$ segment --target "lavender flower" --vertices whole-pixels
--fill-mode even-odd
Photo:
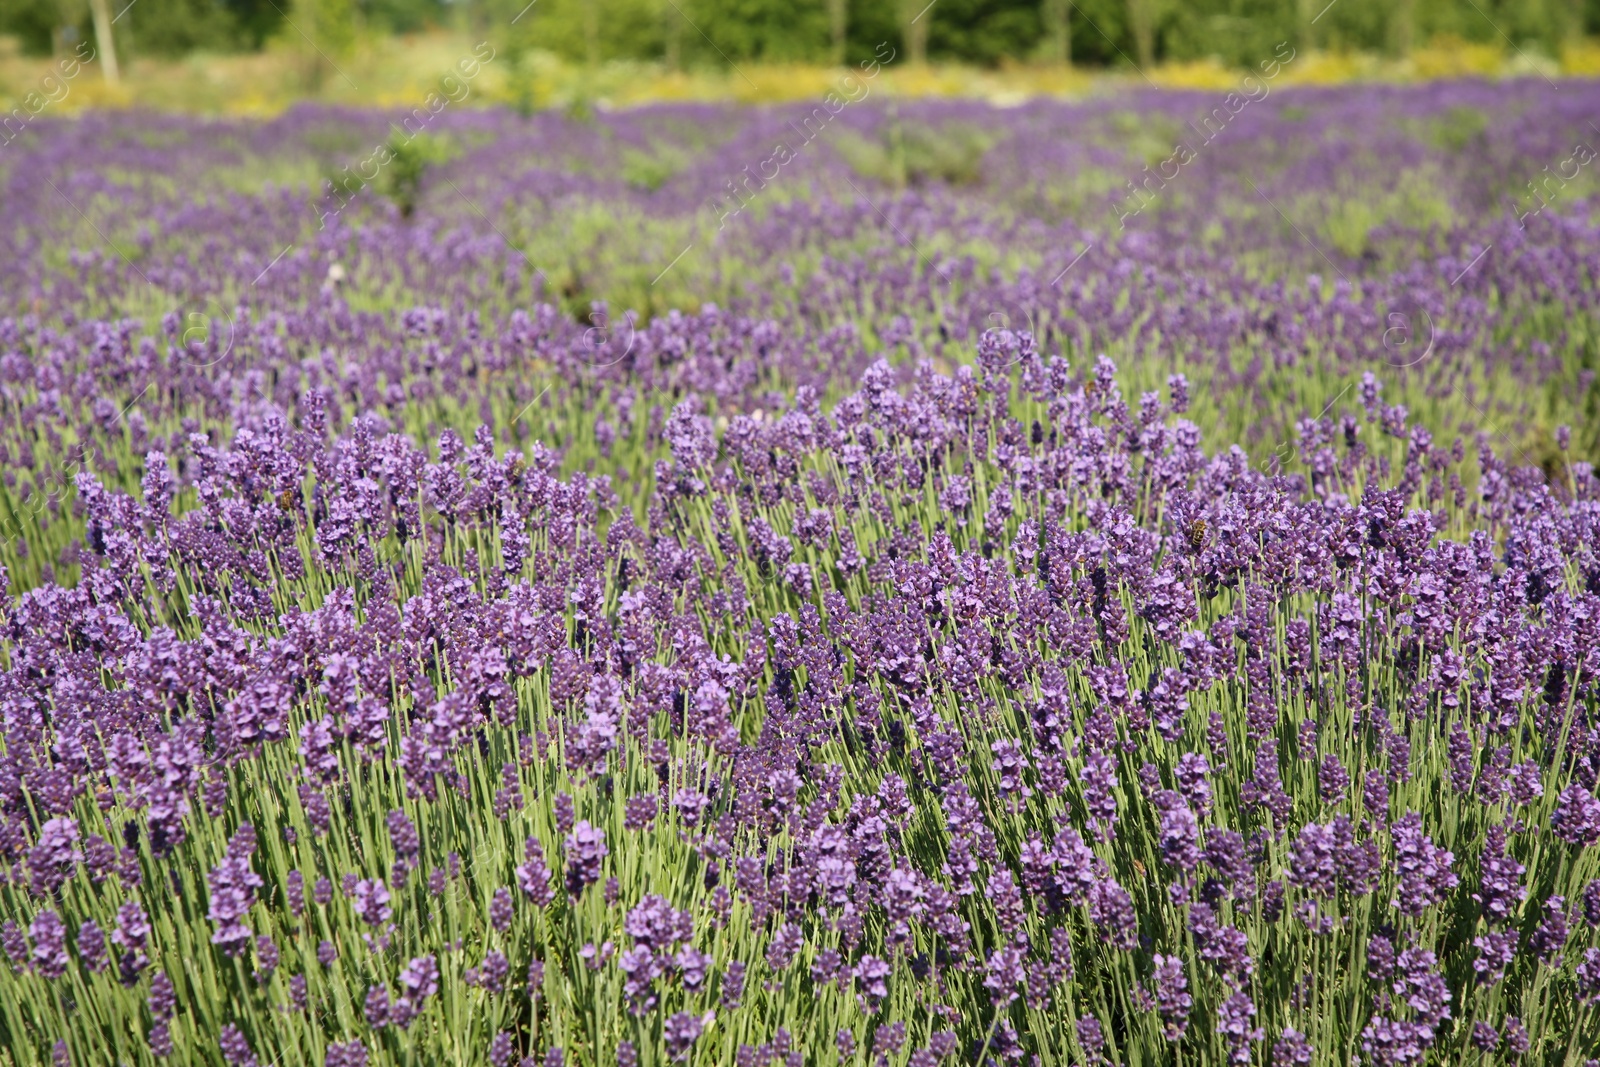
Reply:
[[[497,931],[504,932],[510,928],[514,913],[513,899],[509,890],[501,886],[494,891],[489,910],[490,924]]]
[[[94,920],[88,919],[81,924],[76,940],[77,951],[86,969],[92,973],[97,974],[104,972],[109,964],[106,937],[103,931]]]
[[[1274,1044],[1272,1054],[1272,1067],[1304,1067],[1312,1062],[1314,1050],[1307,1040],[1305,1035],[1292,1028],[1285,1027],[1279,1040]]]
[[[357,1039],[345,1043],[333,1042],[329,1044],[325,1058],[325,1067],[368,1067],[368,1050],[365,1044]]]
[[[230,841],[223,862],[210,873],[211,896],[208,916],[217,927],[210,940],[230,956],[240,956],[250,944],[252,937],[250,929],[241,922],[255,901],[254,891],[265,883],[250,867],[250,858],[257,846],[253,827],[245,822]]]
[[[1115,795],[1117,780],[1115,765],[1109,756],[1102,752],[1096,752],[1089,755],[1083,771],[1084,797],[1093,818],[1096,838],[1103,841],[1111,837],[1117,817],[1117,803]]]
[[[733,1012],[741,1005],[746,971],[746,965],[740,960],[731,960],[725,970],[721,987],[721,1004],[724,1011]]]
[[[45,909],[36,916],[29,928],[29,934],[33,942],[32,961],[39,974],[48,979],[59,978],[64,974],[69,964],[66,941],[66,928],[56,911]]]
[[[1114,880],[1104,880],[1095,883],[1088,893],[1090,918],[1109,945],[1119,948],[1131,950],[1137,943],[1138,926],[1130,895]]]
[[[1600,803],[1588,789],[1574,782],[1557,797],[1557,805],[1551,816],[1551,828],[1556,837],[1568,844],[1582,846],[1600,843]]]
[[[388,922],[393,913],[389,903],[391,898],[388,888],[380,881],[368,879],[361,879],[355,883],[352,893],[352,905],[358,917],[365,923],[371,926],[378,927]]]
[[[243,1032],[234,1024],[227,1024],[222,1029],[219,1040],[220,1048],[224,1061],[233,1067],[257,1067],[257,1060]]]
[[[601,862],[608,853],[604,832],[581,820],[565,841],[567,860],[566,884],[569,895],[576,898],[590,885],[598,881],[601,874]]]
[[[1338,877],[1335,837],[1330,827],[1311,822],[1302,829],[1290,851],[1289,883],[1312,892],[1316,897],[1329,898],[1336,894]]]
[[[1548,964],[1557,964],[1568,939],[1569,931],[1565,910],[1566,902],[1564,896],[1552,895],[1546,899],[1542,908],[1543,920],[1529,939],[1529,947],[1540,960]]]
[[[699,1038],[710,1021],[709,1017],[696,1016],[688,1012],[677,1012],[664,1023],[663,1036],[669,1055],[676,1061],[686,1059],[691,1048]]]
[[[1438,848],[1421,831],[1421,819],[1417,813],[1411,812],[1402,817],[1392,829],[1399,880],[1396,904],[1405,915],[1418,916],[1428,907],[1442,901],[1447,893],[1455,888],[1459,880],[1450,868],[1454,861],[1453,853]]]
[[[1474,937],[1473,944],[1479,954],[1473,962],[1473,968],[1485,985],[1490,986],[1498,983],[1513,960],[1517,943],[1517,935],[1513,932],[1498,932]]]
[[[1585,950],[1583,959],[1576,969],[1580,1003],[1590,1006],[1600,1000],[1600,948],[1590,948]]]
[[[1531,1040],[1529,1034],[1519,1018],[1508,1016],[1505,1020],[1502,1029],[1504,1047],[1514,1054],[1519,1056],[1527,1051],[1530,1046]]]
[[[870,955],[864,955],[857,964],[854,971],[857,982],[858,998],[863,1011],[873,1013],[888,995],[888,980],[892,973],[892,968],[887,962]]]
[[[1180,1040],[1186,1031],[1193,1000],[1188,991],[1188,981],[1181,958],[1156,954],[1154,958],[1153,995],[1156,1009],[1160,1014],[1167,1041],[1174,1042]]]
[[[1105,1047],[1105,1040],[1100,1020],[1092,1016],[1081,1016],[1076,1024],[1076,1031],[1079,1043],[1092,1056],[1098,1056]]]
[[[416,1004],[437,993],[439,986],[439,973],[437,962],[433,956],[421,956],[413,959],[400,973],[398,980],[404,998]]]
[[[176,997],[174,987],[169,977],[164,972],[158,972],[152,977],[147,1003],[153,1018],[160,1022],[170,1021],[174,1014],[176,1006]]]

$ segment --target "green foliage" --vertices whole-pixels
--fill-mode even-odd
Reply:
[[[393,158],[382,173],[381,189],[399,208],[403,217],[409,218],[413,213],[423,176],[430,167],[448,160],[455,154],[449,143],[425,133],[408,135],[397,129],[386,144]]]
[[[1026,56],[1043,32],[1040,14],[1042,5],[1032,0],[940,0],[939,4],[924,17],[933,19],[929,29],[929,53],[931,58],[954,57],[985,64],[994,64],[1007,57]]]
[[[409,218],[414,214],[423,179],[429,169],[454,157],[456,148],[447,141],[424,132],[411,133],[396,127],[384,146],[355,165],[343,165],[336,169],[325,164],[322,175],[325,192],[342,205],[369,187],[389,199],[398,207],[403,218]]]
[[[1475,143],[1480,143],[1487,126],[1487,116],[1479,110],[1463,107],[1451,108],[1442,118],[1434,120],[1432,133],[1434,142],[1441,148],[1458,152]]]
[[[747,61],[828,63],[832,46],[827,0],[540,0],[529,9],[526,0],[297,0],[293,5],[273,0],[138,0],[117,25],[137,51],[171,56],[198,49],[258,48],[275,33],[296,44],[303,33],[334,58],[350,48],[359,29],[379,33],[415,32],[436,25],[471,25],[488,34],[511,56],[540,49],[574,61],[661,60],[676,51],[683,63],[716,67]],[[1301,0],[1145,0],[1151,5],[1154,57],[1178,61],[1215,57],[1233,65],[1253,65],[1282,40],[1328,48],[1381,51],[1395,46],[1405,5],[1389,0],[1339,0],[1311,27]],[[1411,38],[1419,43],[1444,35],[1554,54],[1574,34],[1600,32],[1600,0],[1413,0]],[[924,14],[930,58],[991,65],[1037,55],[1043,37],[1045,0],[940,0]],[[1074,0],[1069,9],[1072,59],[1086,65],[1124,66],[1136,56],[1127,0]],[[91,33],[86,6],[65,0],[0,0],[0,33],[15,35],[28,53],[47,54],[58,31],[67,25]],[[848,0],[846,60],[858,62],[884,41],[905,53],[902,0]]]
[[[1176,60],[1193,60],[1214,56],[1231,65],[1253,68],[1264,59],[1272,57],[1275,45],[1291,36],[1296,24],[1291,8],[1277,0],[1237,0],[1231,3],[1207,3],[1176,5],[1161,27],[1162,50],[1166,57]]]
[[[686,167],[689,161],[685,154],[669,145],[656,145],[647,150],[637,149],[625,149],[622,154],[622,175],[627,182],[637,188],[654,192]]]
[[[118,47],[133,55],[176,56],[195,51],[228,51],[244,48],[259,48],[282,23],[283,14],[267,0],[140,0],[134,5],[112,3]],[[88,5],[82,0],[0,0],[0,34],[15,35],[25,55],[45,55],[75,40],[95,38]]]
[[[195,51],[215,51],[229,49],[237,43],[237,23],[228,10],[215,0],[142,0],[127,11],[119,21],[119,26],[125,25],[135,54],[175,56]]]
[[[277,0],[228,0],[225,6],[232,16],[234,22],[233,37],[237,47],[258,51],[274,35],[283,30],[285,5]]]
[[[295,9],[304,13],[309,27],[307,31],[318,50],[337,56],[348,53],[354,42],[356,34],[355,18],[356,10],[352,0],[300,0]]]
[[[825,61],[829,48],[829,28],[826,5],[822,0],[797,3],[779,3],[772,0],[695,0],[692,16],[717,49],[732,56],[773,61]]]
[[[941,181],[954,185],[970,184],[980,178],[982,160],[994,143],[993,137],[981,128],[960,124],[930,125],[902,121],[892,114],[874,138],[841,132],[834,146],[854,170],[863,177],[899,187],[924,185],[931,181]]]
[[[430,26],[444,24],[447,20],[447,8],[437,0],[358,0],[357,7],[366,26],[371,29],[395,33],[408,33],[426,29]]]
[[[30,55],[49,55],[53,44],[53,34],[60,21],[55,5],[47,0],[0,0],[0,31],[14,35],[18,40],[23,52]]]
[[[1329,245],[1351,258],[1385,259],[1398,270],[1413,261],[1421,251],[1416,232],[1447,225],[1452,218],[1452,209],[1435,169],[1425,167],[1398,172],[1389,188],[1381,190],[1350,190],[1340,195],[1309,196],[1295,202],[1290,217],[1308,220],[1319,245]],[[1407,236],[1392,239],[1383,248],[1376,236],[1383,226],[1394,224],[1403,225]]]
[[[485,0],[485,8],[495,14],[493,26],[506,28],[511,52],[538,48],[575,61],[660,58],[664,51],[668,20],[683,18],[666,0],[540,0],[530,9],[526,0]],[[695,8],[694,21],[701,22],[698,6],[677,0],[680,8]],[[699,37],[691,29],[686,36]]]

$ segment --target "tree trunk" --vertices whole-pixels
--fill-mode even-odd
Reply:
[[[1301,37],[1304,46],[1308,51],[1316,49],[1318,41],[1316,20],[1326,11],[1325,3],[1318,0],[1297,0],[1298,19]]]
[[[828,6],[831,40],[831,61],[834,66],[842,66],[845,61],[848,20],[848,0],[829,0]]]
[[[1585,5],[1583,0],[1556,0],[1552,28],[1557,38],[1552,50],[1559,60],[1564,45],[1577,45],[1582,43],[1584,37],[1585,21]]]
[[[1415,0],[1394,0],[1394,20],[1393,43],[1398,54],[1403,57],[1409,54],[1415,43]]]
[[[665,61],[669,70],[680,71],[682,63],[681,44],[683,23],[686,16],[670,3],[665,7]],[[688,0],[678,0],[679,7]]]
[[[105,80],[109,83],[116,84],[120,79],[120,74],[113,35],[112,21],[106,0],[90,0],[93,24],[96,40],[97,54]]]
[[[357,34],[356,11],[352,0],[295,0],[289,16],[302,15],[306,17],[299,23],[307,64],[307,76],[310,89],[318,92],[331,75],[337,74],[354,88],[354,84],[338,68],[336,60],[352,54]]]
[[[1127,0],[1130,27],[1134,40],[1137,63],[1141,69],[1153,66],[1153,34],[1151,6],[1154,0]]]
[[[1043,18],[1049,58],[1056,62],[1067,66],[1071,66],[1071,40],[1070,17],[1071,10],[1068,0],[1045,0]]]
[[[914,65],[923,65],[926,61],[926,56],[928,29],[933,13],[934,4],[919,0],[902,0],[902,30],[910,62]]]

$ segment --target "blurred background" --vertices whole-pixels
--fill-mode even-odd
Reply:
[[[62,107],[128,104],[231,113],[272,113],[302,99],[381,105],[407,100],[475,42],[489,42],[497,58],[475,93],[525,108],[592,102],[622,104],[660,99],[794,99],[825,89],[836,67],[865,60],[886,42],[897,55],[889,91],[910,95],[1020,96],[1077,94],[1118,78],[1197,88],[1226,84],[1288,40],[1300,55],[1291,76],[1300,81],[1411,80],[1464,75],[1600,74],[1600,0],[1081,0],[707,0],[355,0],[0,0],[0,98],[11,109],[67,56],[97,51],[90,77],[74,77]]]

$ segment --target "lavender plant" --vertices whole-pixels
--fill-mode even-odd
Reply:
[[[376,201],[326,228],[276,190],[205,204],[91,169],[59,186],[68,203],[160,221],[130,243],[63,254],[83,219],[40,203],[4,292],[17,303],[0,327],[6,531],[0,691],[0,1059],[20,1064],[746,1064],[1583,1062],[1600,1044],[1599,556],[1600,485],[1581,421],[1532,462],[1515,423],[1583,413],[1593,348],[1592,286],[1593,228],[1580,202],[1528,224],[1471,205],[1506,159],[1471,160],[1430,266],[1392,262],[1403,242],[1376,228],[1367,255],[1305,248],[1272,221],[1206,183],[1117,236],[1050,221],[1038,178],[1068,151],[1036,131],[1105,114],[1097,104],[1012,112],[975,185],[829,193],[843,161],[815,159],[819,191],[750,210],[772,245],[712,246],[680,283],[708,294],[720,269],[770,281],[684,311],[573,322],[560,303],[629,293],[624,260],[695,216],[687,172],[645,190],[583,173],[617,146],[544,117],[495,150],[442,163],[409,222]],[[518,194],[544,181],[659,218],[626,242],[602,226],[572,274],[527,265],[572,219],[519,222]],[[179,162],[219,181],[230,159],[366,120],[303,112],[186,149]],[[1403,294],[1445,327],[1427,361],[1398,367],[1387,309]],[[189,136],[183,121],[143,117],[111,155],[134,168],[169,158],[137,140]],[[1057,290],[1037,274],[1067,233],[1107,245]],[[45,168],[67,168],[107,121],[92,116],[35,145]],[[1293,452],[1252,463],[1246,413],[1267,398]],[[151,297],[162,286],[220,293],[230,311],[196,325]],[[1378,103],[1363,90],[1291,96],[1338,128]],[[1455,85],[1402,97],[1400,131],[1480,90]],[[1490,145],[1555,140],[1568,105],[1515,86],[1550,109]],[[729,122],[754,144],[766,119],[684,110],[684,144]],[[261,248],[206,236],[227,212],[254,212]],[[1212,211],[1236,228],[1187,249],[1161,241]],[[565,170],[510,172],[518,137],[538,138]],[[1482,235],[1523,244],[1451,282]],[[452,127],[464,142],[525,120],[469,113]],[[1326,254],[1351,276],[1327,287],[1307,275]],[[644,119],[619,115],[600,128],[626,142]],[[1142,101],[1158,117],[1189,105],[1183,98]]]

